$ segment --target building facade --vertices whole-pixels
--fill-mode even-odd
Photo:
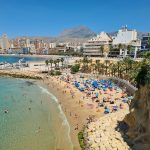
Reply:
[[[147,34],[149,35],[144,35],[142,38],[141,50],[150,50],[150,33]]]
[[[105,54],[103,53],[107,53],[108,54],[111,43],[112,45],[112,40],[110,36],[106,33],[105,32],[101,32],[98,36],[97,34],[97,37],[93,37],[92,39],[88,40],[88,42],[83,44],[83,54],[86,56],[101,56]]]
[[[6,34],[3,34],[1,38],[0,39],[0,46],[2,50],[6,50],[10,48],[10,44],[8,38]]]
[[[118,32],[117,35],[113,37],[113,45],[117,45],[121,44],[126,45],[130,45],[132,41],[136,41],[137,39],[137,31],[135,30],[128,30],[127,26],[124,26],[126,27],[122,27]]]

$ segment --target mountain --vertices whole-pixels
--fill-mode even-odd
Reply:
[[[71,28],[67,29],[66,29],[62,32],[58,35],[60,36],[55,37],[33,36],[27,37],[26,35],[26,38],[28,38],[32,40],[38,39],[36,40],[42,40],[46,42],[70,42],[83,43],[87,41],[89,39],[97,35],[96,34],[96,33],[92,31],[92,30],[87,27],[83,26],[78,26],[76,27]],[[137,31],[138,33],[138,38],[141,39],[143,35],[147,35],[149,33],[147,32],[141,32]],[[108,36],[109,34],[112,38],[112,36],[116,36],[118,31],[113,31],[115,32],[108,32]],[[20,38],[24,38],[22,37],[17,37]],[[16,36],[15,38],[17,38]]]
[[[96,35],[95,32],[94,32],[90,29],[87,27],[83,26],[80,26],[72,28],[68,29],[65,29],[61,34],[60,32],[59,38],[90,38]]]

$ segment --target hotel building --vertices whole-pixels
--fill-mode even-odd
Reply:
[[[112,37],[113,39],[113,45],[120,45],[118,44],[127,45],[131,45],[132,47],[140,49],[141,45],[141,40],[138,39],[137,32],[136,30],[130,30],[126,27],[128,26],[125,26],[121,28],[118,32],[116,36]]]
[[[102,56],[102,55],[107,53],[108,54],[111,43],[112,45],[112,40],[110,36],[106,33],[105,32],[101,32],[98,36],[97,34],[97,37],[93,37],[92,39],[88,40],[88,42],[83,44],[83,52],[85,53],[82,53],[86,56]],[[103,46],[103,50],[102,52],[102,48]]]

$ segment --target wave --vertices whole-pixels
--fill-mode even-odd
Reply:
[[[60,104],[59,103],[58,99],[55,97],[57,96],[55,96],[51,93],[48,91],[49,90],[45,88],[39,85],[38,85],[42,92],[43,93],[48,94],[51,98],[53,100],[56,102],[60,113],[59,117],[60,116],[61,117],[63,121],[62,124],[63,126],[67,126],[68,127],[68,131],[67,135],[70,142],[71,148],[73,150],[73,146],[70,135],[70,126],[66,117],[62,109]]]

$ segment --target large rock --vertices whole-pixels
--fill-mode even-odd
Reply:
[[[130,114],[127,115],[124,120],[128,125],[129,126],[129,130],[127,133],[129,139],[133,146],[133,149],[140,150],[150,150],[150,85],[147,84],[147,85],[140,87],[138,91],[136,92],[135,97],[132,102],[130,106]]]

